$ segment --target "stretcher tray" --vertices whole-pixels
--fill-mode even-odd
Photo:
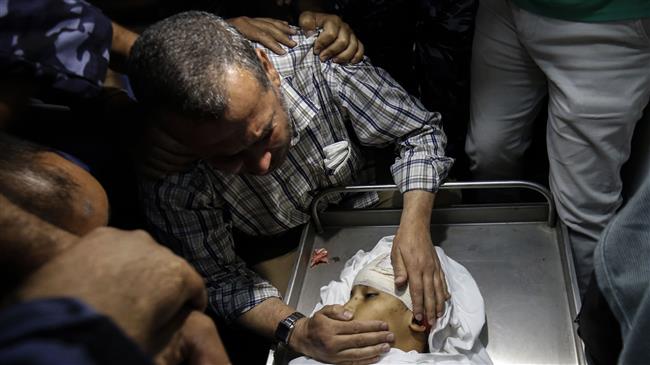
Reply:
[[[462,205],[434,209],[431,228],[433,242],[443,248],[448,256],[465,266],[472,274],[484,297],[487,322],[480,337],[495,364],[585,364],[584,351],[574,322],[580,303],[566,227],[555,222],[555,211],[552,198],[548,190],[537,184],[521,181],[493,182],[447,183],[441,189],[523,188],[536,190],[546,198],[546,203],[473,205]],[[384,236],[395,234],[401,214],[399,209],[329,210],[317,214],[316,206],[323,196],[334,193],[376,190],[395,190],[395,185],[332,188],[315,198],[312,221],[303,230],[297,259],[284,301],[304,314],[310,314],[319,299],[319,289],[330,281],[337,279],[346,261],[360,249],[368,251]],[[310,269],[310,257],[314,248],[326,248],[329,253],[329,264],[321,264]],[[282,349],[270,352],[267,364],[286,364],[292,356]]]

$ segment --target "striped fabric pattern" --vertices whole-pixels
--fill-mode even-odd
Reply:
[[[343,66],[329,62],[322,62],[311,52],[315,36],[309,37],[299,34],[292,38],[299,44],[284,55],[275,55],[270,50],[266,52],[281,76],[281,93],[287,105],[292,132],[291,147],[286,161],[273,172],[265,176],[231,175],[211,168],[207,163],[200,161],[188,172],[174,175],[157,182],[142,182],[141,187],[147,219],[156,238],[186,258],[206,280],[211,308],[223,319],[231,321],[270,297],[281,297],[277,290],[247,267],[235,253],[231,229],[235,227],[250,235],[273,235],[305,223],[309,220],[309,208],[313,197],[318,191],[329,187],[370,182],[371,175],[364,167],[363,146],[383,147],[395,145],[396,156],[391,172],[401,191],[420,190],[435,192],[454,160],[444,156],[446,138],[441,128],[440,114],[427,111],[418,100],[408,95],[386,72],[371,65],[367,59],[356,65]],[[343,140],[349,141],[351,146],[349,156],[337,169],[327,169],[324,164],[324,147]],[[375,193],[347,199],[353,207],[368,207],[377,200]],[[328,203],[340,202],[342,197],[332,196]]]

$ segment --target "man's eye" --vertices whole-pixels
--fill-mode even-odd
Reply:
[[[272,128],[271,128],[267,130],[263,136],[262,141],[267,140],[271,137],[272,134],[274,129]]]
[[[366,293],[365,295],[365,299],[370,299],[375,297],[378,296],[378,293]]]

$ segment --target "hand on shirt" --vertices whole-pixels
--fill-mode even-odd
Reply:
[[[98,228],[80,239],[71,247],[50,261],[28,278],[18,294],[18,298],[24,300],[52,297],[73,297],[83,301],[110,318],[148,354],[156,354],[166,347],[172,337],[182,326],[189,313],[195,310],[201,311],[206,307],[207,297],[202,279],[188,263],[157,243],[144,231],[128,232],[110,228]]]
[[[444,275],[431,238],[430,229],[431,210],[433,206],[433,194],[425,191],[410,191],[404,194],[404,208],[400,225],[394,240],[391,255],[395,276],[395,282],[398,287],[402,287],[408,283],[413,305],[413,314],[417,321],[427,320],[431,326],[435,325],[436,318],[442,316],[445,301],[450,298]]]
[[[357,63],[362,60],[364,52],[363,44],[357,38],[349,26],[337,15],[306,11],[300,15],[299,22],[300,27],[306,32],[313,31],[319,28],[323,28],[314,45],[314,52],[319,55],[322,61],[330,59],[337,63]],[[237,29],[247,38],[260,43],[270,49],[277,54],[285,54],[280,44],[293,48],[296,44],[289,36],[295,34],[295,30],[289,26],[288,22],[267,18],[257,18],[239,17],[226,20]]]
[[[225,20],[233,26],[248,39],[260,43],[277,54],[284,54],[285,52],[279,44],[283,44],[289,47],[293,47],[297,44],[289,37],[297,32],[285,21],[268,18],[251,18],[243,16],[241,17],[233,18]]]
[[[322,28],[321,32],[317,38],[314,45],[314,53],[318,55],[322,62],[332,58],[334,63],[358,63],[363,59],[364,51],[364,47],[362,43],[356,36],[348,24],[343,22],[341,18],[335,15],[308,11],[304,11],[299,18],[299,24],[301,28],[307,32]]]
[[[361,321],[351,320],[352,314],[344,310],[343,306],[337,305],[326,306],[309,318],[299,319],[289,341],[290,348],[320,361],[339,364],[348,362],[356,364],[369,364],[378,361],[380,355],[390,350],[391,344],[394,340],[394,334],[388,331],[388,325],[381,321]]]

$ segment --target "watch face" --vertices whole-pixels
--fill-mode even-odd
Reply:
[[[292,327],[290,323],[288,323],[289,318],[286,318],[279,323],[275,333],[275,336],[278,341],[284,344],[287,344],[288,340],[288,336]]]

